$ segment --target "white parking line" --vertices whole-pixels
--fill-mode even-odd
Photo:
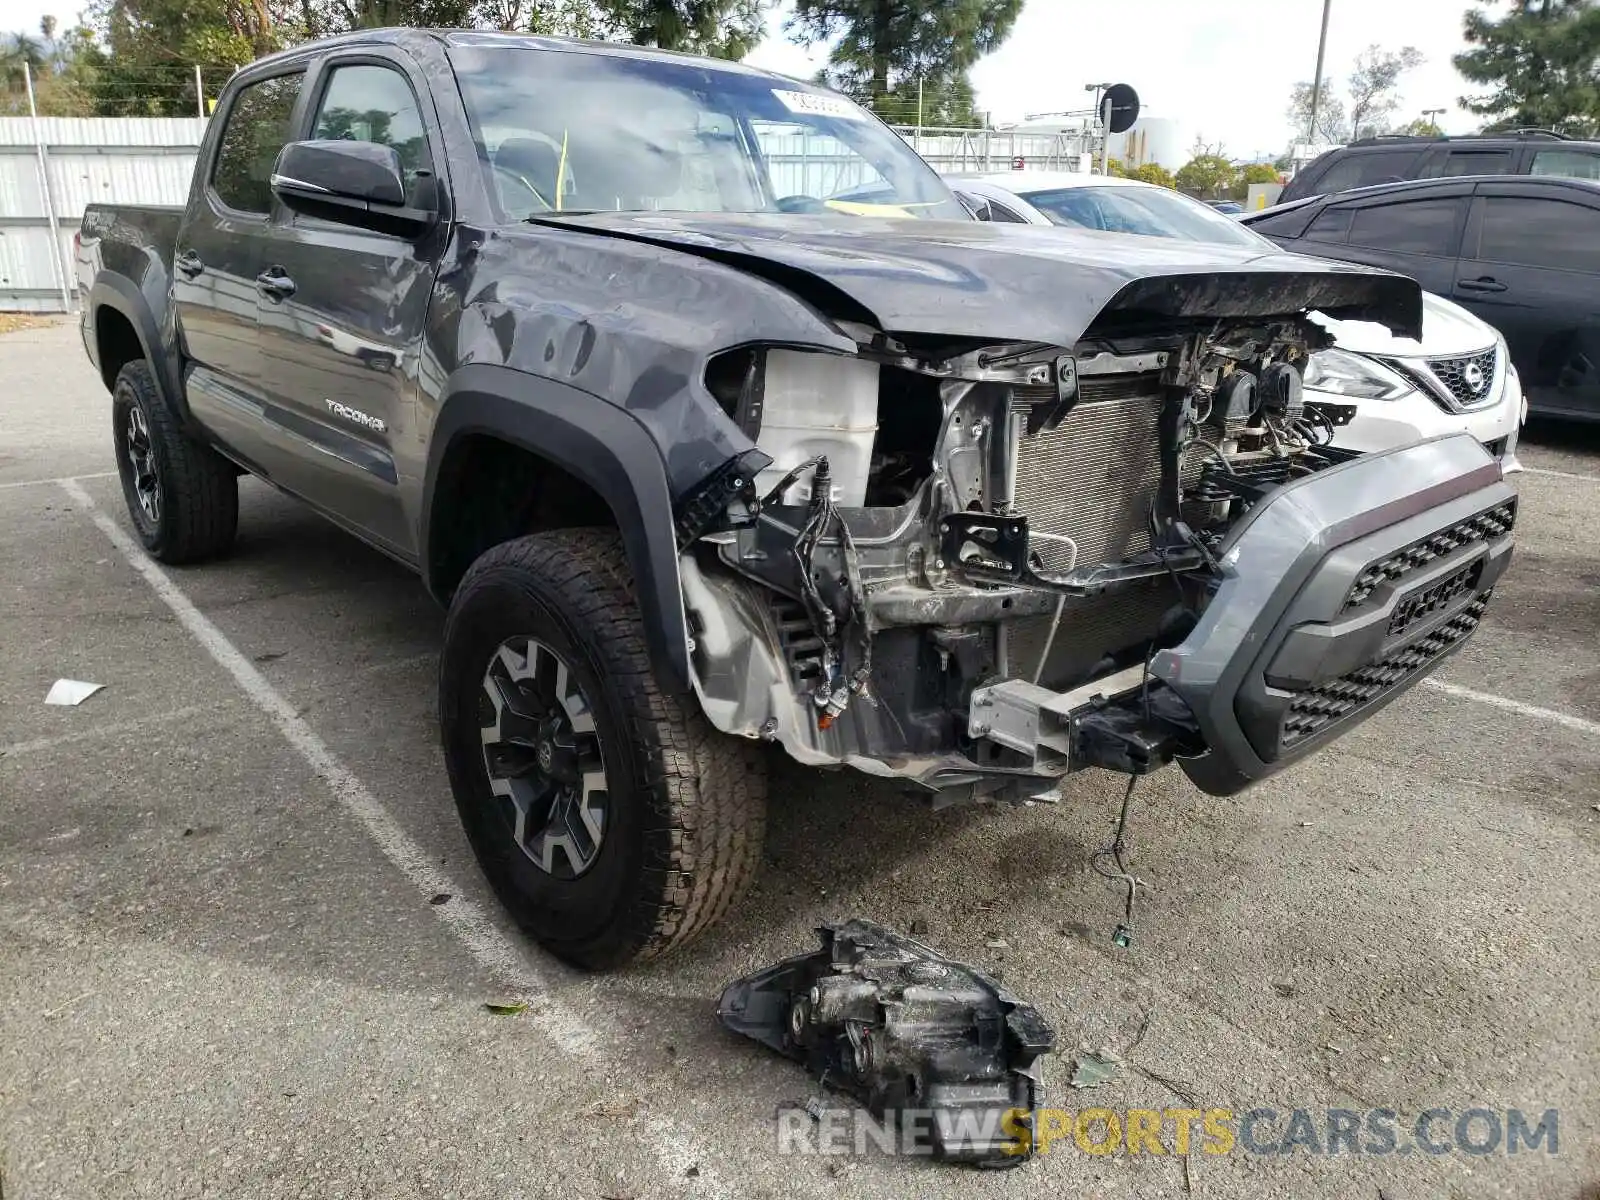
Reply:
[[[0,483],[0,490],[7,490],[46,485],[55,485],[64,486],[77,480],[89,480],[115,477],[117,472],[110,471],[67,477],[57,477]]]
[[[1529,704],[1506,697],[1478,691],[1432,678],[1423,680],[1423,685],[1460,699],[1465,699],[1517,713],[1523,716],[1552,723],[1593,736],[1600,736],[1600,723],[1557,711]]]
[[[1600,483],[1600,476],[1546,469],[1526,467],[1522,468],[1525,474],[1573,480],[1595,483]]]
[[[10,757],[53,748],[61,745],[121,734],[160,725],[181,722],[200,715],[217,711],[216,706],[188,706],[165,713],[142,718],[103,724],[87,729],[0,746],[0,757]]]
[[[474,903],[406,832],[355,774],[345,768],[313,729],[233,644],[109,515],[101,511],[77,479],[57,481],[147,583],[178,620],[276,726],[286,741],[327,784],[335,800],[362,825],[392,865],[427,899],[445,892],[453,898],[446,904],[428,906],[471,956],[501,984],[534,1000],[523,1016],[569,1055],[608,1073],[611,1068],[599,1033],[579,1017],[538,996],[548,984],[528,958],[523,944]],[[731,1189],[708,1164],[715,1156],[712,1146],[672,1117],[652,1115],[643,1118],[653,1140],[644,1144],[671,1178],[681,1178],[688,1165],[698,1166],[700,1187],[713,1196],[730,1195]]]
[[[255,667],[193,603],[113,519],[103,512],[75,479],[62,480],[61,487],[89,516],[173,613],[179,622],[233,678],[246,695],[271,719],[285,739],[331,788],[335,799],[361,823],[386,856],[426,897],[448,892],[453,898],[449,904],[429,906],[481,965],[501,983],[531,992],[544,991],[545,984],[519,947],[512,943],[477,904],[463,897],[462,891],[400,827],[360,780],[338,761],[321,738]],[[570,1029],[552,1029],[570,1050],[586,1049],[596,1035],[575,1021]]]

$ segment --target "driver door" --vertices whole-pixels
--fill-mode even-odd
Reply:
[[[265,388],[280,425],[301,446],[282,467],[278,482],[407,559],[415,558],[414,524],[402,506],[400,480],[421,470],[412,448],[419,445],[415,397],[419,356],[445,223],[416,241],[296,213],[280,205],[261,257],[265,286],[258,306]],[[402,57],[366,52],[326,60],[311,83],[313,99],[303,136],[309,140],[347,139],[391,146],[398,152],[411,201],[440,199],[445,191],[433,173],[443,158],[431,112]]]

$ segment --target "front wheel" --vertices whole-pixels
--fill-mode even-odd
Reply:
[[[585,968],[604,969],[661,953],[692,938],[724,916],[752,880],[759,864],[765,823],[765,764],[757,746],[715,732],[690,701],[661,690],[652,669],[620,539],[610,530],[568,530],[524,537],[493,548],[477,560],[458,587],[447,620],[441,670],[440,725],[452,790],[469,839],[489,881],[523,928],[555,954]]]

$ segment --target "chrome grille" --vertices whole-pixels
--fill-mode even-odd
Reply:
[[[1160,477],[1158,421],[1161,403],[1158,373],[1084,380],[1079,403],[1057,429],[1022,439],[1019,450],[1015,503],[1028,522],[1031,533],[1068,537],[1076,546],[1077,567],[1122,559],[1149,550],[1148,516]],[[1045,537],[1035,537],[1031,544],[1047,571],[1063,571],[1074,565],[1070,549]]]
[[[1427,361],[1433,374],[1461,408],[1476,408],[1488,402],[1493,394],[1497,368],[1497,350],[1493,348],[1480,353],[1463,357],[1433,358]]]

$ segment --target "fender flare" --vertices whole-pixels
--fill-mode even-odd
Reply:
[[[128,320],[136,335],[145,359],[150,366],[158,394],[184,428],[192,428],[171,355],[165,353],[156,318],[147,298],[135,283],[123,275],[103,269],[97,275],[89,293],[88,304],[89,323],[84,332],[87,345],[97,369],[104,370],[99,357],[99,311],[104,308],[112,309]]]
[[[452,444],[465,435],[484,434],[504,440],[556,464],[591,487],[610,507],[622,537],[652,658],[666,668],[662,682],[685,692],[690,688],[688,633],[679,580],[672,499],[660,450],[641,423],[611,402],[563,383],[492,364],[469,364],[453,373],[431,433],[420,518],[419,548],[428,590],[442,603],[448,604],[448,588],[440,578],[430,540],[439,470]]]

